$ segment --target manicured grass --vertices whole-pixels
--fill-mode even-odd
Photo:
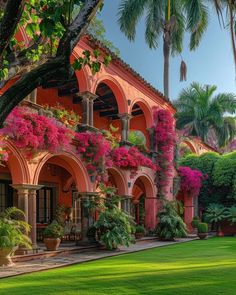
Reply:
[[[121,295],[140,294],[183,295],[188,294],[195,295],[215,295],[219,294],[230,295],[236,294],[236,238],[214,238],[204,241],[199,240],[183,244],[179,244],[115,257],[44,272],[37,273],[0,280],[0,295],[20,295],[24,294],[41,295],[57,294],[100,295],[111,294]]]

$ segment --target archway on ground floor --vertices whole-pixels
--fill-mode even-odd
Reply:
[[[82,218],[81,214],[82,210],[81,205],[81,199],[77,196],[81,193],[88,192],[92,189],[88,174],[82,162],[74,155],[70,153],[64,153],[56,155],[46,154],[37,166],[33,183],[44,186],[37,191],[36,202],[37,239],[42,241],[42,233],[44,229],[53,219],[60,219],[65,226],[65,232],[68,239],[75,239],[75,233],[81,233],[82,227]]]
[[[137,224],[144,225],[147,230],[153,230],[156,225],[156,219],[158,202],[157,201],[153,180],[147,175],[140,175],[134,180],[132,188],[132,207],[131,212]]]
[[[11,142],[7,142],[6,144],[8,151],[9,157],[7,162],[0,166],[0,212],[3,212],[6,208],[14,206],[18,207],[24,211],[24,208],[20,206],[17,194],[17,191],[13,189],[12,185],[26,184],[29,183],[29,171],[28,166],[26,160],[24,156]]]

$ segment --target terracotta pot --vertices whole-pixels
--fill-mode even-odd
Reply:
[[[10,266],[14,265],[11,259],[11,256],[16,249],[8,248],[0,248],[0,266]]]
[[[144,233],[137,233],[139,232],[135,233],[135,237],[136,239],[140,239],[144,237]]]
[[[209,233],[198,233],[198,237],[202,240],[207,238],[208,234]]]
[[[44,242],[46,247],[48,251],[56,251],[58,248],[60,244],[61,240],[60,238],[44,238]]]

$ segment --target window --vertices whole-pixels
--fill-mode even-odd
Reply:
[[[13,205],[13,190],[10,185],[10,181],[0,180],[0,212],[3,212],[6,208],[14,206]]]
[[[52,188],[44,187],[37,192],[37,223],[49,223],[52,221],[53,217],[53,194],[53,190]]]

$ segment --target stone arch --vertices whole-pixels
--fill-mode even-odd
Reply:
[[[116,79],[111,76],[107,75],[105,76],[103,76],[96,81],[92,88],[92,93],[96,93],[97,87],[98,89],[99,84],[103,83],[107,85],[112,91],[113,92],[117,102],[119,113],[128,113],[128,106],[125,94],[121,86]]]
[[[20,152],[20,150],[15,147],[11,142],[7,141],[6,144],[7,147],[10,152],[9,154],[9,158],[7,162],[9,169],[11,173],[12,181],[13,184],[29,184],[30,182],[30,174],[29,167],[26,160],[24,155]]]
[[[110,175],[114,178],[114,185],[116,186],[118,194],[122,196],[128,195],[128,191],[127,182],[125,177],[122,172],[118,169],[114,167],[112,168],[110,168],[107,170]]]
[[[130,107],[130,115],[132,112],[132,110],[135,104],[139,105],[144,115],[146,123],[146,127],[149,128],[153,126],[153,113],[151,108],[146,102],[146,101],[140,98],[139,99],[135,99],[132,103]]]
[[[133,182],[131,189],[131,195],[137,194],[136,198],[133,198],[133,213],[137,223],[140,223],[140,217],[139,219],[140,209],[140,201],[142,201],[142,206],[144,206],[145,207],[141,210],[144,210],[144,224],[146,229],[149,230],[153,230],[155,227],[157,222],[156,215],[157,217],[158,203],[156,196],[156,191],[154,183],[152,178],[149,174],[145,173],[140,173],[142,174],[137,175]],[[138,213],[138,218],[137,216]]]
[[[182,141],[181,143],[185,144],[186,146],[190,148],[190,149],[193,153],[197,154],[198,152],[195,146],[191,140],[185,139],[187,140]]]
[[[45,154],[36,167],[33,179],[33,184],[38,184],[39,178],[40,173],[43,167],[47,162],[49,159],[53,164],[53,160],[55,160],[55,164],[64,168],[69,172],[70,172],[74,179],[77,187],[78,191],[82,192],[91,191],[92,187],[87,171],[84,165],[80,159],[77,156],[70,152],[63,152],[55,154],[51,154],[49,153]]]

